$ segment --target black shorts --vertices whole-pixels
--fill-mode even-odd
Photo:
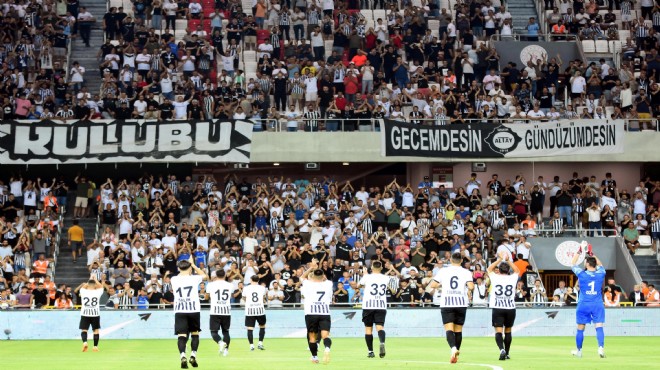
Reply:
[[[200,319],[200,315],[199,311],[194,313],[175,313],[175,335],[186,334],[197,332],[201,331]]]
[[[387,311],[382,309],[378,310],[371,310],[363,310],[362,317],[362,321],[366,327],[371,327],[375,324],[376,325],[384,325]]]
[[[92,330],[96,330],[100,329],[100,317],[98,316],[93,317],[87,316],[81,316],[80,320],[79,329],[82,330],[88,330],[91,324]]]
[[[210,331],[228,331],[230,327],[231,321],[231,316],[227,315],[210,315]]]
[[[321,331],[330,331],[331,327],[331,319],[330,315],[305,315],[305,320],[307,331],[311,333],[318,333]]]
[[[515,321],[516,315],[516,309],[496,309],[498,308],[492,310],[492,323],[493,327],[504,327],[509,328],[513,327]]]
[[[262,315],[258,316],[245,316],[245,326],[248,327],[255,327],[255,323],[259,323],[259,326],[263,326],[266,325],[266,317],[265,315]]]
[[[452,323],[456,325],[464,325],[467,309],[467,307],[447,307],[445,308],[441,308],[441,313],[443,324]]]

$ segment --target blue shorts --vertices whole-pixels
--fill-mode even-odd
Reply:
[[[605,323],[605,311],[604,306],[601,302],[600,304],[586,304],[578,305],[576,312],[576,323],[580,325],[588,324],[592,323]]]

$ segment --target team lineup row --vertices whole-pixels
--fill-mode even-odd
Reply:
[[[174,294],[175,330],[182,368],[198,367],[197,356],[201,327],[199,286],[203,280],[208,280],[206,273],[188,260],[178,261],[179,274],[171,279]],[[472,273],[461,266],[462,256],[456,252],[451,258],[451,265],[440,270],[431,283],[432,289],[442,288],[440,307],[447,342],[450,348],[450,363],[458,362],[470,293],[474,288]],[[319,363],[319,343],[324,343],[323,362],[329,364],[332,342],[330,336],[331,326],[332,282],[327,279],[315,259],[304,273],[301,291],[303,302],[309,349],[312,363]],[[593,322],[596,327],[600,356],[604,358],[604,306],[601,293],[605,272],[599,260],[594,255],[587,255],[587,248],[582,248],[574,254],[573,271],[578,277],[581,291],[585,292],[579,299],[576,316],[577,328],[575,356],[580,358],[585,325]],[[490,306],[492,310],[492,321],[500,360],[508,360],[512,341],[512,328],[516,318],[515,290],[518,279],[518,268],[503,254],[487,268],[491,281]],[[362,310],[362,318],[365,328],[365,340],[369,358],[375,358],[373,329],[375,325],[379,342],[379,355],[382,359],[386,354],[385,344],[386,340],[385,325],[387,311],[386,290],[390,278],[381,273],[383,266],[381,262],[375,260],[369,273],[361,280],[360,285],[364,290]],[[220,354],[227,357],[230,343],[231,306],[230,297],[233,287],[225,278],[225,270],[217,270],[207,287],[206,293],[211,302],[209,327],[212,338],[218,345]],[[266,314],[264,302],[268,290],[258,283],[258,277],[252,276],[252,283],[246,286],[243,292],[245,300],[245,324],[251,352],[255,350],[253,333],[255,326],[259,326],[257,349],[263,350],[266,325]],[[93,351],[98,351],[100,320],[100,298],[103,293],[103,286],[93,276],[80,290],[82,301],[80,325],[83,352],[88,351],[87,330],[92,326],[94,343]],[[584,270],[577,263],[581,256],[586,261]],[[189,338],[191,350],[190,357],[185,356]]]

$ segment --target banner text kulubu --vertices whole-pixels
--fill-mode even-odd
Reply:
[[[382,151],[383,156],[490,158],[507,157],[515,158],[592,154],[610,154],[623,153],[624,129],[622,122],[613,121],[578,120],[555,123],[521,124],[483,124],[479,123],[438,126],[427,126],[389,120],[384,120]]]
[[[130,162],[140,161],[149,162],[180,162],[209,161],[235,163],[248,163],[250,159],[253,122],[237,120],[183,121],[166,121],[162,122],[138,120],[120,121],[116,120],[79,121],[74,120],[64,124],[51,121],[1,121],[0,126],[0,163],[9,164],[32,164]]]

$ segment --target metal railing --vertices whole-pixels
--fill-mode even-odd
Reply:
[[[173,311],[172,304],[148,304],[144,305],[136,304],[121,305],[119,308],[110,308],[105,306],[101,306],[101,311],[107,312],[116,311],[129,311],[158,310]],[[556,308],[573,309],[577,306],[577,302],[569,305],[563,302],[554,302],[550,301],[536,302],[527,301],[523,302],[516,302],[517,308],[546,308],[551,307]],[[398,308],[409,310],[439,309],[440,302],[415,302],[415,304],[398,302],[388,302],[387,306],[391,309]],[[81,305],[74,305],[74,308],[57,308],[53,306],[38,307],[10,307],[10,309],[30,311],[32,310],[49,311],[75,311],[80,310]],[[281,307],[273,307],[265,304],[266,311],[293,310],[302,310],[304,304],[300,303],[281,303]],[[332,303],[331,310],[340,310],[353,309],[358,310],[362,309],[362,303]],[[605,307],[609,309],[634,307],[632,302],[625,301],[616,307]],[[489,309],[488,303],[482,304],[478,303],[469,305],[473,309]],[[244,310],[244,305],[237,303],[231,303],[232,310],[239,311]],[[210,303],[202,303],[201,306],[202,311],[206,311],[210,309]],[[648,302],[638,302],[636,306],[645,306]]]
[[[575,34],[554,34],[545,32],[537,35],[531,35],[518,33],[514,33],[511,35],[502,35],[498,33],[490,36],[490,42],[499,41],[515,41],[517,42],[522,41],[539,42],[537,41],[554,42],[561,41],[572,42],[579,41],[579,35]]]
[[[379,119],[371,118],[357,118],[353,119],[339,118],[307,119],[301,118],[291,120],[285,119],[254,119],[248,120],[255,124],[255,128],[254,132],[296,132],[300,131],[315,132],[321,131],[330,132],[349,132],[353,131],[370,132],[377,132],[382,129],[383,121]],[[652,128],[654,132],[660,130],[658,119],[654,118],[642,119],[605,119],[606,122],[613,124],[619,124],[623,123],[626,131],[634,132],[639,131],[642,126],[645,128]],[[517,123],[534,124],[540,124],[549,123],[549,120],[532,120],[508,118],[498,118],[491,121],[493,122],[484,122],[484,119],[464,119],[464,124],[473,124],[477,125],[494,123],[511,124]],[[435,126],[450,125],[449,117],[441,119],[434,119],[426,118],[413,120],[416,122],[421,122],[422,125]],[[409,122],[412,120],[399,120],[402,122]]]
[[[624,238],[620,237],[616,237],[616,245],[621,251],[625,261],[626,265],[633,275],[634,280],[638,283],[642,281],[642,277],[637,268],[632,256],[629,251],[625,243]]]

